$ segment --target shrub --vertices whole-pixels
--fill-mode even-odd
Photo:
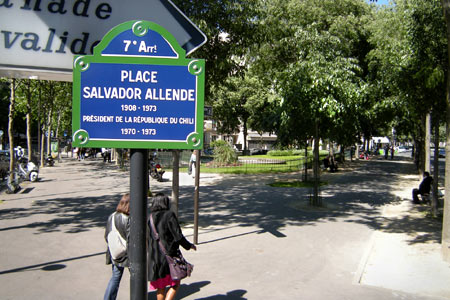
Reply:
[[[272,150],[267,153],[270,156],[287,156],[288,154],[286,150]]]
[[[211,145],[214,149],[214,162],[218,164],[228,164],[226,165],[234,164],[237,160],[237,155],[233,149],[226,141],[222,140],[217,140],[213,142],[212,141]]]
[[[292,150],[292,155],[296,156],[303,155],[304,155],[305,151],[301,149],[296,149]]]
[[[270,156],[289,156],[302,155],[304,154],[304,150],[292,149],[288,149],[286,150],[272,150],[267,153]]]

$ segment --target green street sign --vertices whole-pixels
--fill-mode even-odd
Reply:
[[[147,21],[129,21],[114,28],[106,34],[91,56],[75,56],[73,68],[73,147],[80,147],[188,149],[202,149],[203,142],[205,61],[200,59],[187,59],[185,51],[167,30],[155,23]]]

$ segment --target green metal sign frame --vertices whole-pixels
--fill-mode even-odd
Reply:
[[[158,24],[148,21],[129,21],[115,27],[107,33],[100,43],[94,48],[93,55],[74,57],[73,74],[73,91],[72,124],[73,136],[72,143],[74,147],[90,147],[151,149],[203,149],[205,60],[199,59],[187,59],[185,50],[180,46],[172,34]]]

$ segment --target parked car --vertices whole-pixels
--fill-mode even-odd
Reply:
[[[397,150],[398,154],[399,153],[407,152],[409,150],[407,146],[399,146]]]

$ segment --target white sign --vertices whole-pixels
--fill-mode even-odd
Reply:
[[[92,54],[92,50],[108,31],[117,25],[129,20],[148,20],[156,23],[164,27],[172,33],[177,41],[189,54],[206,42],[206,38],[202,32],[168,0],[18,0],[0,0],[0,76],[33,78],[68,81],[72,81],[72,69],[73,55]]]

